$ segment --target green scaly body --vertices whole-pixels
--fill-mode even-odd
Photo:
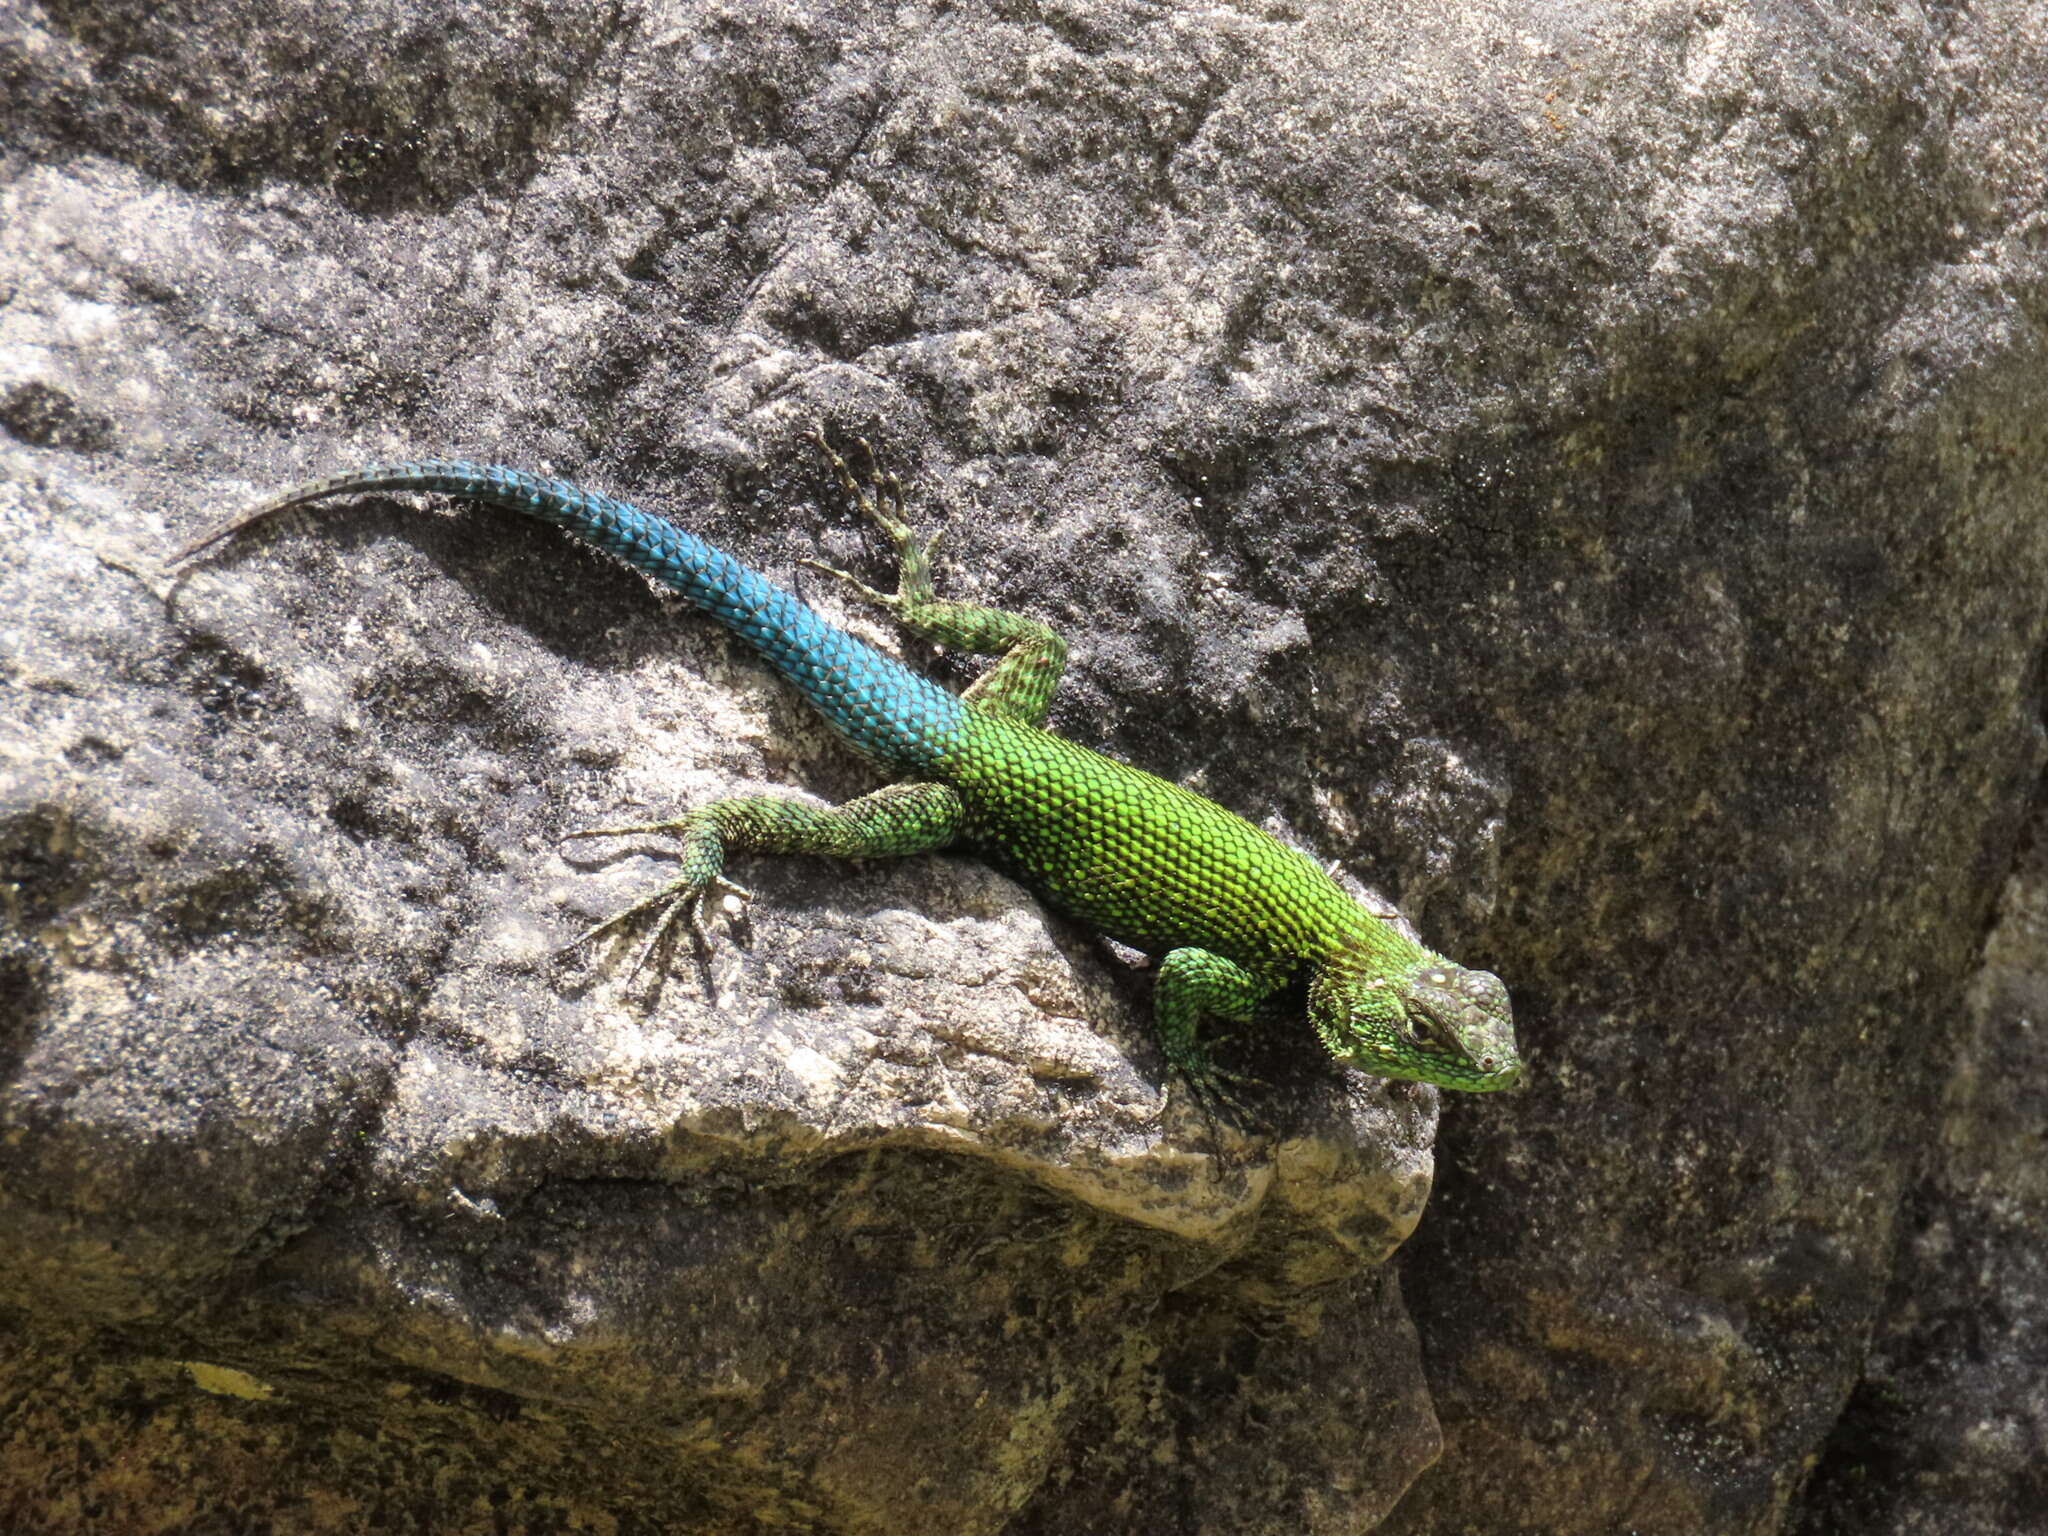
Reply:
[[[1065,645],[1048,627],[1019,615],[936,598],[929,579],[929,543],[914,536],[893,477],[864,488],[826,445],[844,486],[897,550],[899,589],[887,595],[832,571],[929,640],[1001,659],[958,699],[868,647],[721,551],[634,507],[561,482],[454,460],[387,466],[305,485],[248,511],[186,547],[180,560],[278,509],[367,489],[430,490],[466,496],[563,526],[661,580],[744,638],[804,693],[842,736],[903,780],[837,808],[766,796],[717,800],[670,821],[570,835],[673,834],[680,868],[674,881],[582,937],[586,940],[650,911],[660,914],[643,959],[685,921],[694,926],[732,851],[796,852],[872,858],[965,843],[1026,881],[1053,904],[1116,939],[1160,958],[1154,1010],[1167,1056],[1201,1095],[1228,1099],[1233,1075],[1217,1067],[1201,1037],[1205,1020],[1249,1022],[1289,989],[1306,984],[1307,1023],[1335,1059],[1381,1076],[1480,1091],[1513,1086],[1521,1071],[1505,989],[1496,978],[1437,956],[1356,901],[1313,861],[1206,798],[1046,731],[1041,725],[1064,665]]]
[[[1123,943],[1154,954],[1190,945],[1221,955],[1257,974],[1286,981],[1305,964],[1333,962],[1343,951],[1381,940],[1386,960],[1399,964],[1423,952],[1368,915],[1310,859],[1202,796],[1029,724],[972,711],[960,753],[942,765],[967,808],[961,835],[1068,912]]]

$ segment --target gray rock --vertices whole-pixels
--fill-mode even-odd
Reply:
[[[1972,1531],[2040,1519],[2037,1150],[2042,1066],[2025,1027],[2039,934],[2012,917],[1973,984],[2044,759],[2039,704],[2048,557],[2048,49],[2024,6],[1004,9],[186,8],[41,3],[0,13],[0,1422],[0,1522],[12,1529],[1079,1531]],[[967,860],[753,862],[749,912],[650,990],[621,953],[558,961],[557,946],[665,875],[658,840],[565,844],[563,832],[768,786],[843,798],[874,783],[741,649],[603,559],[501,515],[372,499],[285,519],[175,580],[157,565],[171,544],[252,495],[374,457],[455,452],[559,471],[670,514],[882,637],[794,563],[878,564],[802,436],[815,421],[873,437],[947,536],[941,579],[1059,624],[1076,652],[1055,725],[1215,796],[1395,895],[1433,943],[1510,981],[1533,1067],[1522,1094],[1438,1102],[1321,1068],[1304,1036],[1247,1137],[1166,1103],[1142,975]]]
[[[2048,1129],[2041,1087],[2048,1078],[2048,1039],[2039,1025],[2048,999],[2048,844],[2037,799],[1956,1039],[1957,1069],[1944,1087],[1939,1140],[1901,1214],[1899,1250],[1883,1314],[1864,1370],[1813,1478],[1804,1528],[1812,1532],[1853,1529],[1928,1536],[1992,1536],[2048,1528],[2048,1346],[2038,1321],[2048,1310],[2048,1182],[2039,1153]]]

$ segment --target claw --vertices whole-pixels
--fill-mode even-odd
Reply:
[[[603,837],[618,837],[653,834],[676,833],[685,829],[687,819],[677,819],[672,821],[616,827],[599,827],[569,830],[559,834],[564,840]]]
[[[810,434],[811,438],[827,456],[837,473],[844,491],[858,501],[861,497],[860,488],[844,458],[832,446],[821,428],[814,425]]]
[[[1257,1077],[1206,1062],[1197,1071],[1182,1066],[1181,1075],[1197,1106],[1206,1117],[1227,1122],[1234,1128],[1242,1128],[1253,1119],[1251,1107],[1241,1090],[1258,1085]]]
[[[701,883],[688,880],[673,881],[607,918],[560,947],[556,954],[565,957],[605,934],[626,925],[652,909],[660,908],[662,915],[648,941],[641,948],[626,975],[629,981],[644,969],[657,950],[665,946],[679,918],[686,919],[694,935],[708,946],[710,938],[703,925],[702,908],[707,895],[719,890],[744,902],[752,899],[754,893],[719,874]]]
[[[893,472],[883,472],[872,444],[864,436],[853,439],[868,462],[866,482],[858,478],[846,460],[831,445],[821,428],[814,426],[809,435],[830,460],[844,492],[867,518],[894,544],[900,554],[915,542],[915,533],[906,518],[907,497],[900,477]]]
[[[585,946],[606,933],[628,923],[642,913],[658,905],[675,902],[683,882],[675,882],[636,902],[594,925],[561,947],[559,954],[566,955]]]
[[[686,916],[693,935],[702,943],[708,944],[699,915],[704,891],[698,890],[680,896],[669,902],[654,930],[639,950],[624,977],[628,984],[638,977],[658,952],[666,953],[673,947],[670,938],[679,916]]]
[[[896,595],[881,592],[873,588],[853,574],[827,565],[819,561],[806,558],[799,560],[800,564],[841,580],[853,588],[867,601],[886,608],[891,607],[899,601]]]
[[[907,499],[900,477],[892,471],[883,471],[872,445],[864,437],[855,439],[868,461],[868,489],[855,491],[863,510],[877,526],[900,547],[915,536],[905,517]]]

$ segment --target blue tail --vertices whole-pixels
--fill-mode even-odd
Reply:
[[[832,727],[859,750],[910,772],[929,766],[957,739],[965,716],[958,698],[823,619],[807,605],[713,545],[633,506],[561,481],[499,466],[454,460],[381,465],[308,483],[250,509],[178,551],[174,563],[277,511],[337,495],[390,490],[454,495],[497,506],[561,527],[659,580],[753,646],[776,671],[799,687]]]

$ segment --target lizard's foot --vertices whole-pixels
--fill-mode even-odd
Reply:
[[[894,611],[903,600],[896,594],[884,593],[870,586],[853,574],[809,558],[800,558],[799,564],[840,580],[850,586],[867,601],[886,610]]]
[[[643,945],[627,974],[629,980],[647,967],[652,958],[671,949],[678,925],[686,922],[703,954],[710,948],[702,911],[707,897],[717,890],[744,902],[753,894],[721,873],[723,850],[709,813],[701,809],[675,819],[630,825],[580,829],[563,834],[567,838],[673,835],[681,838],[680,871],[669,883],[577,936],[557,953],[566,955],[613,931],[627,926],[649,912],[658,914],[648,941]]]
[[[683,817],[661,822],[609,827],[597,827],[569,830],[559,834],[564,840],[603,837],[615,837],[660,834],[674,835],[686,832],[695,824],[689,814]]]
[[[845,494],[888,541],[899,563],[899,596],[892,598],[876,592],[849,574],[807,559],[804,563],[852,584],[868,599],[894,611],[906,596],[928,601],[930,556],[939,542],[943,528],[922,539],[908,520],[905,491],[898,475],[882,471],[873,449],[865,437],[854,440],[868,460],[868,476],[864,482],[857,477],[844,458],[833,448],[821,429],[813,428],[812,438],[830,459]]]
[[[1243,1129],[1255,1122],[1245,1090],[1256,1086],[1259,1080],[1250,1075],[1206,1063],[1199,1071],[1182,1068],[1181,1076],[1196,1106],[1208,1118],[1225,1122],[1235,1129]]]
[[[671,948],[678,923],[685,922],[700,945],[708,947],[710,938],[704,926],[703,909],[707,897],[720,890],[741,901],[750,900],[753,893],[718,874],[707,878],[686,874],[595,925],[561,947],[558,954],[566,957],[607,933],[628,926],[645,913],[659,911],[660,917],[625,975],[628,982],[638,975],[656,954]]]
[[[906,516],[906,498],[900,478],[893,473],[883,473],[869,440],[858,437],[854,440],[868,461],[868,474],[865,482],[857,478],[844,458],[834,449],[822,430],[814,427],[811,435],[833,465],[844,491],[860,510],[901,552],[916,543],[916,535]]]
[[[1200,1111],[1211,1120],[1224,1120],[1235,1128],[1243,1128],[1254,1123],[1246,1091],[1257,1087],[1261,1080],[1254,1075],[1218,1065],[1212,1053],[1214,1046],[1228,1043],[1230,1036],[1213,1034],[1201,1042],[1188,1041],[1167,1052],[1169,1065]]]

